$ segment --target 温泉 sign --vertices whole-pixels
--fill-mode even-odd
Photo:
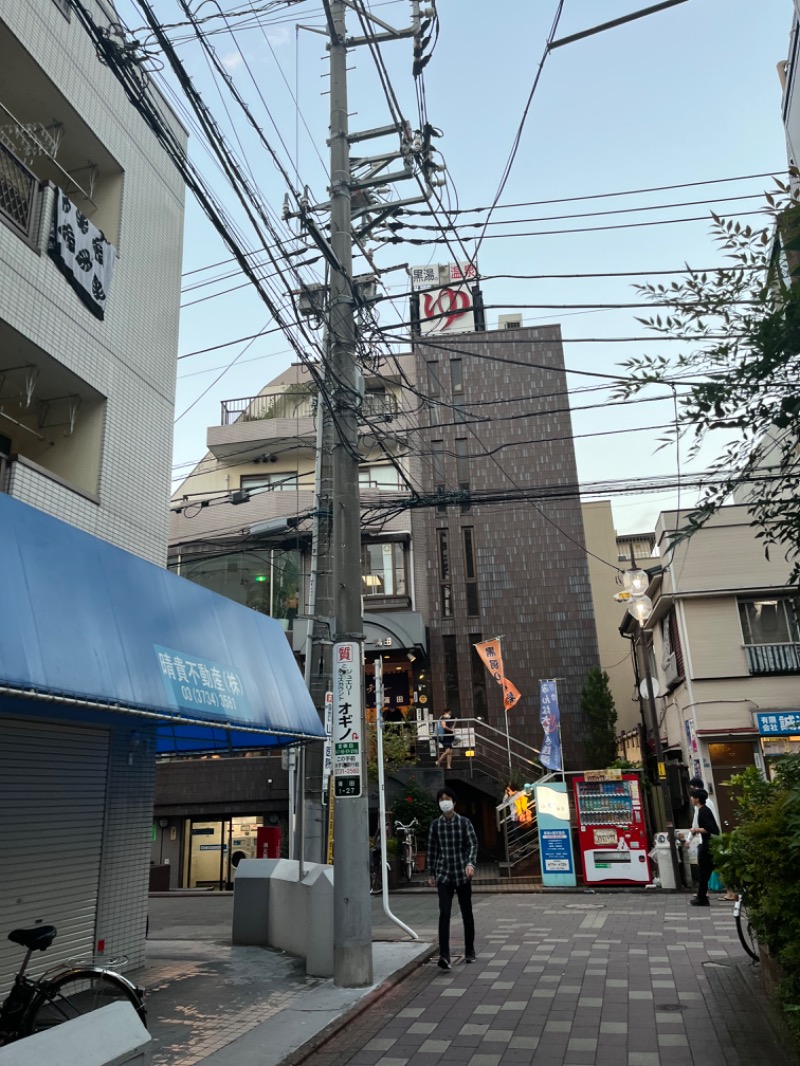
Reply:
[[[476,268],[472,263],[466,263],[436,264],[411,268],[411,277],[413,290],[419,293],[419,314],[420,332],[424,334],[470,332],[475,330],[472,293],[468,283],[476,278]]]
[[[362,769],[363,699],[362,668],[360,646],[357,642],[341,642],[333,645],[333,757],[334,797],[339,798],[354,798],[362,795]]]

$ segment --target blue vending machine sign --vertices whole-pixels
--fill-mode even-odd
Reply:
[[[537,816],[541,866],[543,885],[547,887],[576,887],[576,877],[572,843],[568,798],[566,784],[562,781],[551,781],[546,784],[534,786],[534,792]]]

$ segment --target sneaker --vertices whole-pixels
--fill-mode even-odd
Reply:
[[[438,961],[438,967],[444,971],[450,971],[451,967],[450,959],[444,956],[441,956]]]
[[[464,961],[469,964],[476,962],[476,955],[474,951],[466,953]]]
[[[705,899],[701,899],[695,898],[689,901],[690,905],[695,906],[699,906],[706,907],[710,906],[709,900]]]

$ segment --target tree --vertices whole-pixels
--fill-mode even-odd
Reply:
[[[661,445],[689,437],[691,458],[712,434],[721,430],[733,435],[701,480],[699,502],[673,537],[673,544],[693,534],[732,497],[749,508],[756,537],[763,542],[766,556],[777,545],[793,565],[791,581],[800,581],[800,287],[800,205],[789,187],[778,182],[778,193],[765,195],[770,224],[759,230],[713,215],[712,231],[728,265],[711,272],[699,272],[688,267],[683,280],[664,285],[635,285],[643,299],[667,308],[667,313],[637,320],[662,336],[687,342],[679,354],[636,357],[621,364],[629,375],[616,394],[627,399],[656,384],[670,387],[677,407],[676,427]]]
[[[580,697],[580,706],[590,729],[584,741],[588,763],[587,769],[605,769],[616,757],[616,729],[617,715],[607,673],[597,666],[588,675]]]

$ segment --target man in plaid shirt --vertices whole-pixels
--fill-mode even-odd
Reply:
[[[456,795],[445,786],[436,793],[442,815],[431,823],[428,841],[427,859],[430,887],[437,886],[439,901],[439,937],[440,955],[438,966],[445,971],[451,968],[449,943],[451,911],[453,895],[457,895],[464,925],[465,963],[475,962],[474,935],[474,924],[471,895],[472,882],[477,858],[477,838],[471,822],[465,817],[455,813]]]

